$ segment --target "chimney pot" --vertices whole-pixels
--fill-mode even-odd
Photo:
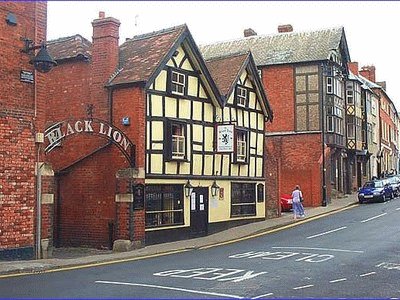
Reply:
[[[244,37],[254,36],[258,34],[252,29],[250,28],[247,29],[245,29],[244,32]]]
[[[289,32],[293,32],[293,28],[292,25],[288,24],[284,25],[279,25],[278,28],[278,32],[280,33]]]
[[[105,12],[101,11],[99,13],[99,18],[101,19],[105,18]]]

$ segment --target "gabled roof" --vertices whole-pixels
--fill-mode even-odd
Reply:
[[[71,59],[81,59],[85,60],[91,58],[91,42],[86,39],[80,35],[78,34],[72,36],[60,38],[55,40],[47,41],[47,49],[49,53],[53,58],[54,60],[59,61]]]
[[[230,55],[227,55],[211,59],[206,61],[206,64],[221,94],[226,97],[231,93],[232,89],[236,84],[238,77],[243,66],[249,55],[249,51],[245,53],[238,53]]]
[[[247,51],[246,53],[236,53],[231,55],[227,55],[219,57],[206,61],[206,64],[220,92],[224,99],[223,105],[225,105],[228,98],[233,91],[243,71],[246,69],[251,73],[255,86],[255,90],[261,102],[260,103],[264,113],[271,122],[273,118],[273,113],[268,101],[266,93],[258,74],[258,72],[253,58],[251,52]]]
[[[135,36],[131,39],[128,40],[120,46],[120,55],[119,66],[120,72],[110,81],[109,85],[114,85],[123,83],[140,82],[147,82],[156,69],[175,43],[187,29],[187,25],[178,26],[146,34]]]
[[[205,59],[210,59],[214,57],[224,55],[251,50],[257,66],[317,61],[323,61],[329,59],[333,49],[337,50],[342,49],[346,60],[350,62],[350,57],[343,27],[337,28],[323,29],[315,31],[303,32],[292,32],[269,35],[252,36],[235,40],[220,42],[213,44],[200,46],[200,49]]]

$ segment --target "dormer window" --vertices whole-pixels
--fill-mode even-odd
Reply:
[[[172,71],[171,74],[171,93],[176,94],[182,95],[185,93],[186,77],[185,75],[176,71]]]
[[[243,87],[237,86],[236,91],[236,102],[238,106],[246,107],[247,106],[248,98],[248,93],[247,89]]]

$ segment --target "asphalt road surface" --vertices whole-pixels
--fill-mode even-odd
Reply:
[[[140,260],[66,271],[61,271],[0,279],[0,298],[186,298],[238,298],[260,299],[265,298],[400,298],[400,198],[388,202],[365,204],[277,232],[230,244]]]

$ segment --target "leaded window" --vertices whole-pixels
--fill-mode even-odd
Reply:
[[[180,225],[184,225],[184,208],[183,185],[146,185],[145,206],[145,224],[146,228],[150,228],[167,226]]]
[[[252,183],[232,183],[231,188],[231,217],[252,216],[256,216],[256,185]]]

